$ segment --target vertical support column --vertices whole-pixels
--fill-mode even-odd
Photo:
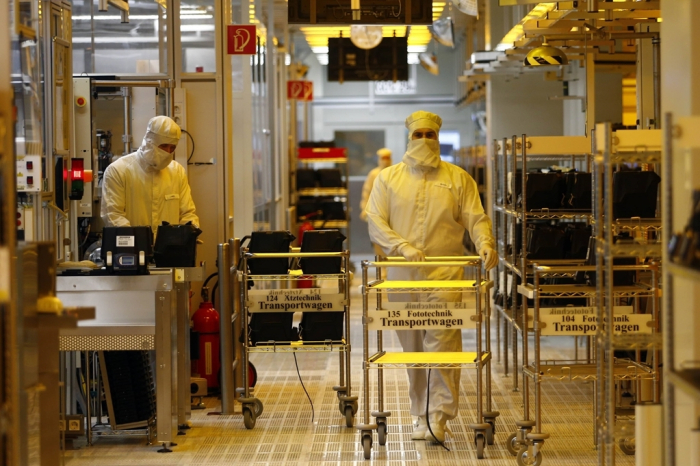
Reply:
[[[232,335],[233,357],[233,385],[234,389],[243,387],[243,371],[248,369],[242,364],[242,353],[243,351],[242,344],[235,343],[237,337],[241,335],[244,328],[243,317],[243,313],[241,307],[241,283],[239,279],[238,264],[240,263],[241,241],[238,237],[228,241],[230,245],[233,262],[232,281],[232,299],[233,311],[232,322],[233,331]]]
[[[221,414],[233,414],[234,410],[234,396],[235,390],[233,372],[233,343],[231,322],[232,318],[232,306],[233,300],[231,294],[231,265],[230,246],[227,242],[218,246],[219,281],[220,321],[221,370],[221,397],[222,403]]]
[[[595,107],[595,53],[587,53],[586,56],[586,126],[585,135],[589,137],[595,126],[595,114],[596,116]]]
[[[178,407],[177,414],[178,435],[181,435],[182,430],[187,429],[187,421],[190,417],[191,412],[190,389],[190,377],[191,369],[190,356],[189,333],[190,329],[189,322],[189,282],[181,281],[177,281],[174,284],[176,295],[177,357],[176,365],[177,375],[177,390],[178,398],[177,403]],[[176,272],[176,277],[180,274]]]
[[[661,33],[663,40],[661,44],[661,104],[663,112],[672,112],[674,120],[680,117],[700,115],[700,90],[697,85],[700,80],[700,59],[697,54],[700,41],[700,3],[694,0],[661,1],[662,14]],[[698,336],[698,317],[695,311],[700,305],[700,282],[678,278],[673,280],[673,289],[664,289],[665,302],[662,312],[669,319],[668,324],[678,323],[673,328],[672,339],[664,335],[669,344],[664,352],[664,357],[674,356],[670,362],[667,358],[664,364],[664,370],[677,367],[685,361],[700,360],[700,340]],[[672,230],[664,229],[664,244],[667,244],[672,232],[682,231],[692,211],[692,191],[700,188],[700,165],[697,151],[689,151],[670,153],[669,170],[663,172],[663,183],[670,174],[674,183],[664,190],[665,205],[672,205],[672,210],[663,209],[663,216]],[[667,445],[667,466],[694,464],[697,458],[692,458],[692,445],[698,441],[691,431],[697,427],[697,414],[700,404],[677,389],[665,393],[666,432],[675,430]],[[664,327],[663,332],[672,330]]]
[[[175,365],[177,358],[177,344],[172,334],[172,326],[176,324],[176,307],[174,302],[172,289],[155,292],[156,323],[155,339],[156,349],[156,393],[157,413],[157,441],[163,445],[162,451],[168,451],[168,447],[177,431],[177,373]]]

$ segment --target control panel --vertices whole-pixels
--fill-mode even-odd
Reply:
[[[40,192],[42,185],[42,173],[41,156],[35,155],[26,155],[22,156],[17,156],[17,171],[17,191],[22,192]]]

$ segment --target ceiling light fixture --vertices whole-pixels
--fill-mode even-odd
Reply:
[[[529,51],[524,61],[524,65],[529,67],[532,66],[567,65],[568,63],[568,59],[565,53],[561,49],[551,46],[547,42],[546,37],[543,36],[543,40],[542,45]]]

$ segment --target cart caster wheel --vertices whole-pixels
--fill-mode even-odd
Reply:
[[[371,435],[365,435],[362,439],[362,443],[364,455],[365,460],[366,459],[370,459],[371,457],[372,439]]]
[[[484,453],[485,439],[483,434],[477,434],[475,440],[476,447],[477,453],[477,458],[479,459],[483,459],[484,457]]]
[[[538,451],[534,457],[530,457],[528,453],[528,449],[527,445],[522,446],[518,453],[517,458],[517,462],[518,466],[540,466],[542,462],[542,454]]]
[[[256,419],[255,415],[254,415],[252,410],[248,407],[244,407],[243,412],[244,424],[247,429],[252,429],[255,427]]]
[[[379,445],[386,445],[387,427],[385,423],[383,423],[379,422],[377,423],[377,427],[378,441]]]
[[[520,443],[517,439],[517,435],[518,434],[514,433],[510,435],[509,436],[506,441],[506,447],[510,454],[514,456],[517,456],[519,452],[520,448]]]
[[[636,445],[634,437],[626,437],[628,438],[623,438],[619,440],[619,446],[623,453],[627,455],[634,455],[636,450]]]
[[[264,408],[263,407],[263,403],[259,399],[255,399],[254,404],[254,408],[255,416],[256,418],[260,416],[263,412]]]
[[[345,408],[345,412],[346,426],[349,427],[353,427],[354,423],[354,413],[352,405],[346,405]]]
[[[491,420],[486,421],[490,426],[485,432],[486,443],[489,445],[494,445],[495,441],[495,421]]]

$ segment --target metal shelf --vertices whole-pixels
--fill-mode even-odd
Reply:
[[[700,401],[700,368],[696,369],[666,370],[665,374],[670,382],[677,388],[698,401]]]
[[[611,245],[610,250],[610,255],[614,257],[618,257],[622,256],[627,257],[638,257],[642,258],[647,257],[661,257],[662,253],[662,244],[660,241],[646,242],[633,242],[619,241],[616,243]]]
[[[299,189],[296,193],[300,196],[312,196],[316,197],[327,196],[348,196],[348,189],[346,188],[336,187],[332,188],[328,187],[326,188],[307,188]]]
[[[425,368],[478,368],[477,361],[478,357],[476,352],[445,352],[437,353],[415,352],[381,352],[374,355],[369,358],[368,363],[369,368],[382,369]],[[484,364],[491,358],[491,354],[487,352],[483,352],[481,358],[481,363]]]
[[[677,276],[689,279],[700,281],[700,270],[695,269],[685,266],[671,262],[668,262],[663,265],[671,274]]]
[[[303,158],[299,157],[298,162],[307,164],[310,163],[347,163],[347,158],[330,158],[332,157],[324,158]]]
[[[578,380],[583,381],[593,381],[597,380],[598,365],[594,363],[586,363],[582,361],[564,361],[552,360],[550,361],[541,361],[540,368],[539,377],[549,379],[569,382]],[[649,379],[653,378],[653,371],[649,368],[638,363],[631,361],[616,360],[614,367],[614,374],[615,380],[628,380]],[[538,375],[533,364],[529,364],[523,368],[523,373],[532,378]]]
[[[538,298],[564,298],[587,297],[595,297],[598,293],[597,287],[584,285],[540,285],[538,294]],[[629,297],[647,297],[654,296],[654,291],[651,287],[640,284],[629,286],[618,286],[614,288],[613,295],[616,298]],[[519,293],[530,299],[535,299],[535,290],[532,284],[527,284],[523,285],[518,285],[517,289]]]
[[[651,334],[625,334],[613,336],[613,347],[616,349],[637,350],[660,349],[662,348],[663,340],[661,333],[653,333]]]
[[[265,344],[265,342],[258,342],[256,346],[252,346],[248,347],[248,353],[285,353],[308,352],[349,352],[350,345],[346,343],[332,342],[325,342],[313,341],[309,342],[297,341],[292,342],[272,342],[276,344]]]
[[[555,210],[548,210],[531,210],[525,213],[526,219],[555,220],[590,220],[593,215],[591,211],[577,211]],[[507,214],[522,220],[523,218],[523,212],[509,209],[502,210]]]

